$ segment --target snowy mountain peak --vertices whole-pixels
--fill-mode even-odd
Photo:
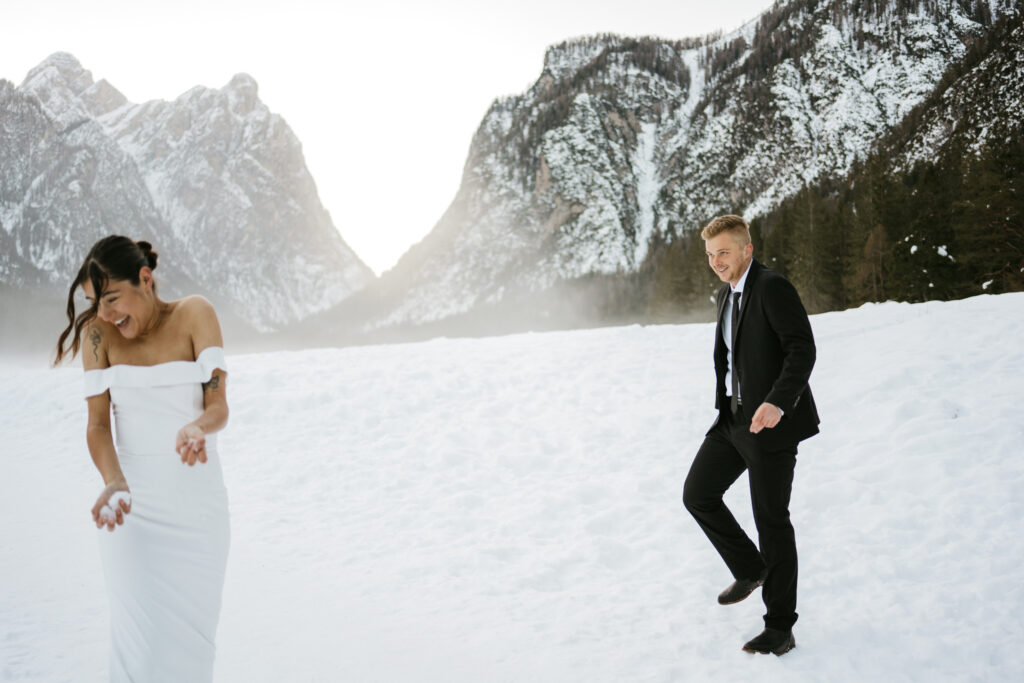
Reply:
[[[79,61],[71,54],[64,52],[57,52],[44,59],[40,64],[30,70],[22,84],[22,88],[65,87],[73,94],[78,95],[94,84],[91,73],[82,67]]]
[[[57,52],[31,71],[20,88],[0,87],[0,114],[5,134],[0,137],[0,224],[11,241],[0,250],[0,284],[49,290],[64,285],[90,245],[105,234],[126,234],[151,241],[161,253],[161,277],[167,279],[167,294],[199,292],[219,304],[225,314],[256,330],[275,330],[340,302],[372,281],[373,274],[343,241],[320,201],[303,157],[301,145],[286,123],[259,100],[256,79],[239,73],[221,90],[196,86],[176,99],[134,104],[104,79],[97,83],[72,55]]]
[[[617,41],[619,37],[610,34],[606,35],[573,38],[547,48],[544,58],[543,71],[557,79],[569,72],[580,68],[595,58],[610,45]]]
[[[244,73],[240,73],[235,75],[223,90],[228,96],[231,104],[231,108],[234,113],[244,116],[253,110],[258,101],[258,84],[252,76]]]

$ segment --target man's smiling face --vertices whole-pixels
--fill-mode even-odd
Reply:
[[[725,231],[710,239],[705,241],[709,265],[723,282],[727,282],[735,287],[751,262],[752,258],[753,247],[750,243],[742,244],[736,239],[733,232]]]

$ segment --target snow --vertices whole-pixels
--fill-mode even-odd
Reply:
[[[115,510],[119,507],[122,502],[129,506],[131,505],[131,494],[126,492],[118,491],[111,496],[107,504],[104,504],[100,509],[99,515],[102,520],[112,522],[116,520],[116,515]]]
[[[1024,293],[916,305],[889,303],[811,317],[819,349],[812,384],[823,421],[821,434],[801,444],[791,509],[802,555],[797,649],[781,658],[746,655],[739,646],[762,628],[759,596],[723,609],[714,599],[732,578],[679,501],[683,479],[713,414],[712,325],[630,327],[385,346],[232,356],[228,391],[232,420],[219,441],[231,503],[233,535],[218,643],[216,681],[707,681],[1016,680],[1024,666],[1024,555],[1020,402],[1024,372]],[[3,393],[0,495],[5,521],[0,557],[0,680],[80,683],[105,680],[108,617],[101,566],[89,511],[101,486],[85,447],[81,370],[36,368],[0,359]],[[742,524],[752,531],[746,487],[741,479],[726,498]]]
[[[684,63],[690,75],[690,81],[685,103],[681,106],[677,115],[682,123],[688,126],[697,105],[703,98],[705,92],[707,75],[705,69],[700,67],[701,49],[693,49],[681,52],[681,59]],[[673,145],[679,145],[677,141],[673,141]]]
[[[655,207],[662,184],[659,176],[658,165],[653,161],[657,144],[657,124],[653,122],[641,123],[641,130],[637,137],[637,144],[632,161],[636,182],[639,217],[636,234],[636,244],[633,260],[634,267],[639,267],[646,256],[650,240],[654,231]]]
[[[617,38],[613,37],[608,40],[595,40],[587,39],[566,41],[558,45],[549,46],[545,53],[544,60],[544,70],[550,73],[553,78],[557,79],[562,77],[566,72],[579,69],[594,59],[611,45],[621,41]]]

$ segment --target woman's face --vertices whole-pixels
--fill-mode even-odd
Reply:
[[[102,320],[115,326],[126,339],[136,338],[150,321],[154,310],[153,299],[151,295],[152,275],[146,273],[149,269],[145,267],[140,275],[140,282],[137,286],[126,280],[109,280],[104,290],[100,293],[97,316]],[[81,285],[85,296],[91,303],[97,299],[91,281],[87,280]]]

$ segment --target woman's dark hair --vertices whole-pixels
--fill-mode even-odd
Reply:
[[[110,280],[128,281],[137,286],[140,280],[139,272],[142,267],[156,268],[158,255],[147,241],[134,241],[124,236],[112,235],[100,240],[91,248],[71,285],[67,302],[68,325],[59,337],[54,365],[58,365],[68,352],[73,357],[79,352],[82,330],[96,317],[102,293]],[[74,300],[75,292],[87,279],[91,282],[95,297],[91,306],[76,317]],[[69,349],[65,349],[65,342],[73,331],[73,338]]]

